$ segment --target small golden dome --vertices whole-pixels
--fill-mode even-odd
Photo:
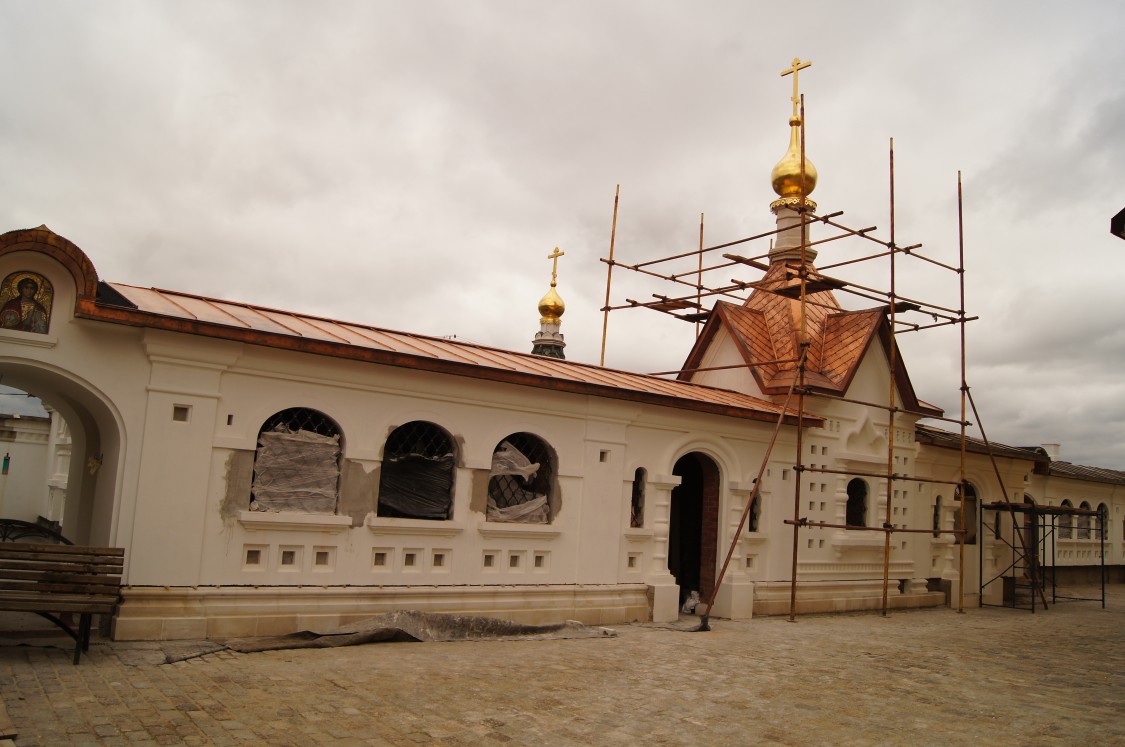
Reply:
[[[782,198],[794,198],[807,197],[815,188],[817,181],[817,170],[805,154],[805,163],[804,194],[802,195],[800,134],[800,117],[794,115],[789,121],[791,128],[790,144],[786,153],[773,169],[771,173],[771,180],[774,191]]]
[[[553,284],[552,286],[539,302],[538,309],[541,315],[541,323],[559,323],[561,317],[565,311],[565,304],[562,298],[557,293]]]

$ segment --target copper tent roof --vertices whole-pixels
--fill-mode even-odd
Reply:
[[[798,354],[797,332],[800,326],[800,302],[792,297],[794,268],[784,261],[775,261],[742,306],[719,301],[682,368],[681,380],[690,380],[692,371],[700,366],[707,349],[720,329],[725,327],[735,341],[760,390],[771,395],[784,394],[797,374],[795,359]],[[807,293],[805,306],[806,322],[810,343],[804,380],[810,391],[832,395],[845,395],[873,340],[878,338],[885,352],[896,346],[886,316],[888,307],[852,311],[842,310],[830,288]],[[942,410],[917,398],[902,359],[899,354],[895,374],[902,406],[909,411],[925,415],[941,416]]]

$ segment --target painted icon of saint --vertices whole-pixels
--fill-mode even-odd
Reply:
[[[53,294],[49,281],[35,273],[19,272],[8,276],[0,289],[0,328],[44,334],[48,332],[51,305]]]

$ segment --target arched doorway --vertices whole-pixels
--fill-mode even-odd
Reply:
[[[669,542],[668,559],[669,571],[675,578],[680,590],[680,603],[693,591],[698,591],[702,599],[707,600],[713,591],[716,572],[720,473],[717,464],[709,457],[697,451],[682,456],[674,465],[673,474],[681,478],[681,483],[672,490],[669,523]]]
[[[62,534],[77,544],[112,545],[121,541],[116,536],[115,520],[117,511],[116,499],[119,479],[118,468],[123,449],[122,431],[119,418],[109,402],[91,387],[70,374],[47,365],[23,361],[0,359],[0,382],[33,395],[58,412],[69,426],[71,441],[71,454],[67,482],[65,509],[62,518]],[[36,517],[6,517],[32,520]]]

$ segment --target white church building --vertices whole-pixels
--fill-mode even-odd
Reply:
[[[996,469],[981,441],[968,442],[964,589],[959,567],[961,443],[957,429],[925,422],[943,413],[915,393],[891,332],[887,307],[845,311],[829,288],[809,293],[807,387],[803,413],[783,404],[796,373],[799,301],[781,292],[816,251],[801,246],[799,205],[785,199],[796,178],[807,195],[816,177],[783,170],[774,172],[778,234],[766,268],[743,304],[717,301],[675,380],[564,360],[560,328],[564,305],[553,287],[540,305],[541,329],[531,354],[103,280],[81,248],[43,226],[0,235],[0,382],[42,398],[69,426],[65,510],[59,507],[57,464],[43,462],[38,486],[9,490],[1,519],[61,518],[62,533],[75,543],[126,548],[123,599],[111,627],[117,639],[165,639],[269,635],[330,626],[396,609],[485,614],[528,622],[674,620],[690,590],[708,598],[737,532],[731,560],[710,614],[734,618],[789,612],[792,568],[797,567],[797,612],[873,609],[881,604],[885,533],[841,527],[882,527],[889,497],[896,526],[925,530],[890,535],[891,608],[978,602],[980,576],[1014,575],[1004,537],[1012,520],[981,508],[998,500],[1097,511],[1065,518],[1053,536],[1052,560],[1078,578],[1105,565],[1114,579],[1122,573],[1125,473],[1060,463],[1048,450],[993,445]],[[802,528],[793,564],[795,482],[801,481],[800,516],[832,526]],[[885,401],[893,369],[897,411],[858,403]],[[883,478],[892,438],[896,478],[890,494]],[[1003,586],[986,586],[984,601],[1002,602]],[[793,469],[801,443],[801,463],[820,472]],[[736,532],[749,501],[747,527]]]

